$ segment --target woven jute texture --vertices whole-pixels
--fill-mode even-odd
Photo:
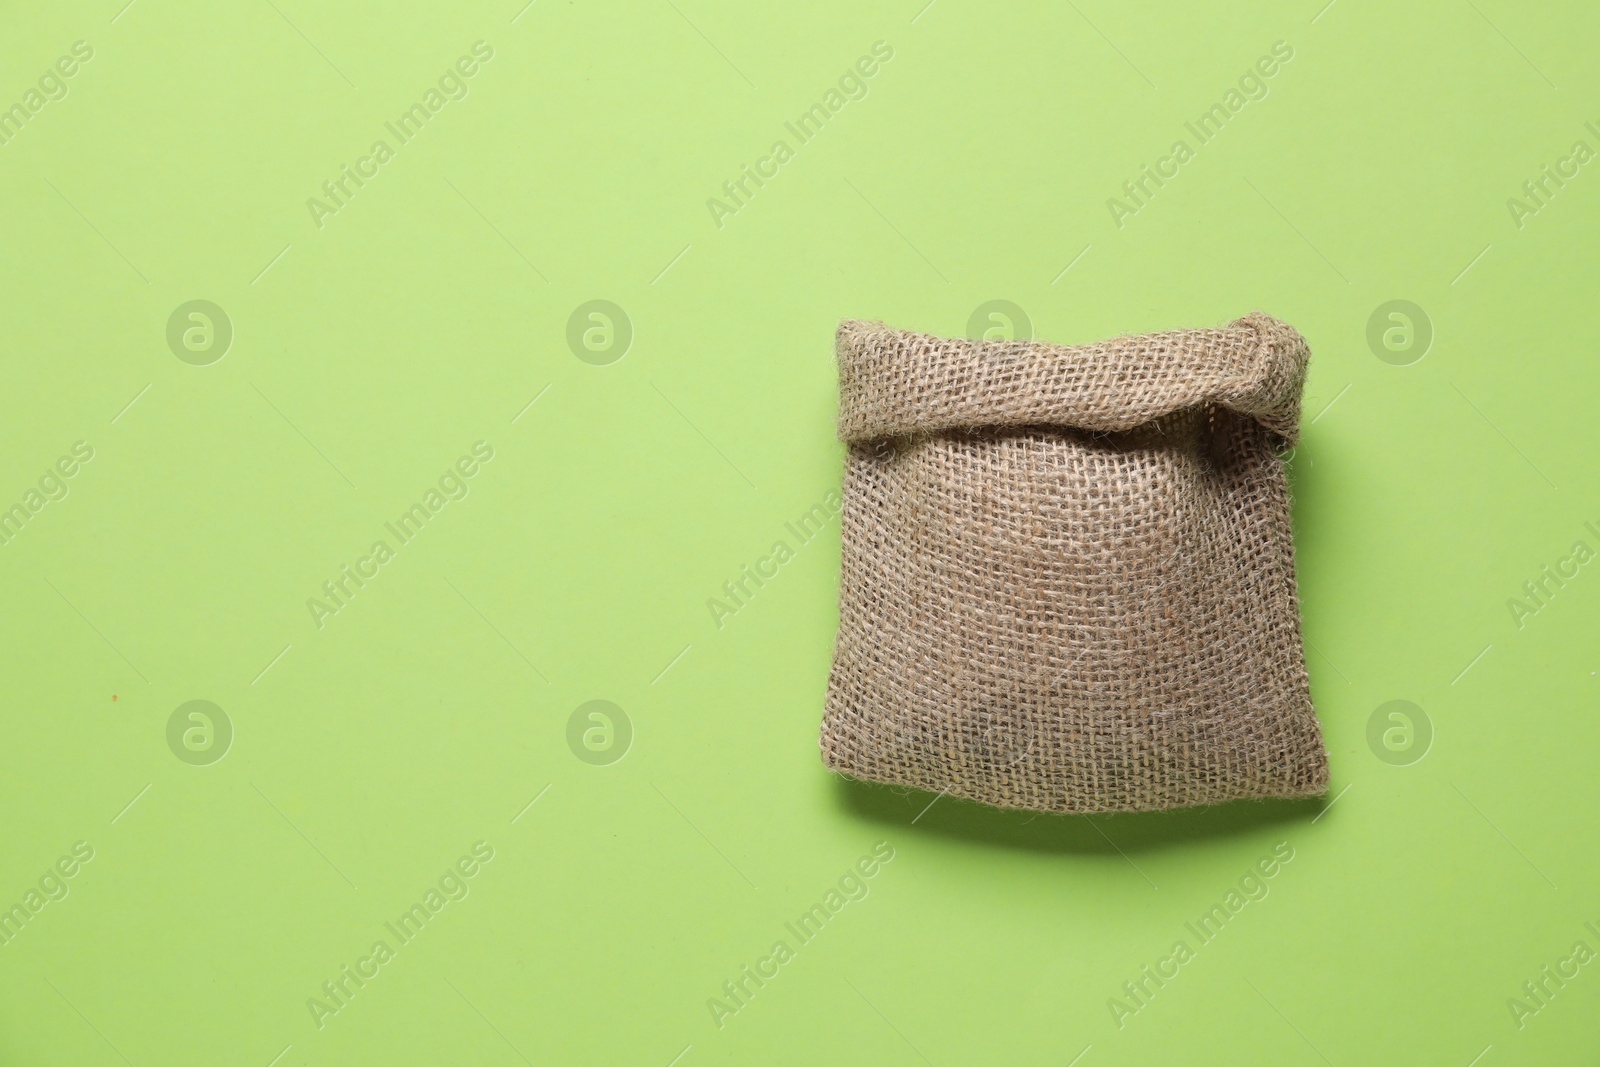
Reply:
[[[1326,756],[1309,696],[1299,622],[1287,484],[1278,451],[1296,442],[1308,347],[1296,330],[1257,311],[1220,328],[1178,330],[1079,345],[949,339],[851,320],[838,327],[839,437],[849,445],[843,492],[840,619],[820,741],[826,766],[854,777],[941,792],[1003,807],[1065,812],[1140,810],[1322,793],[1328,781]]]

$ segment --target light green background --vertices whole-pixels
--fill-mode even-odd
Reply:
[[[3,717],[0,907],[15,904],[79,840],[95,854],[0,952],[0,1064],[1146,1064],[1549,1064],[1594,1062],[1600,965],[1589,964],[1520,1028],[1506,1002],[1600,927],[1600,864],[1595,855],[1599,563],[1588,563],[1519,629],[1506,602],[1600,526],[1595,458],[1594,267],[1600,175],[1587,165],[1518,228],[1505,203],[1600,121],[1599,16],[1575,3],[1533,14],[1504,0],[1414,5],[1078,5],[589,3],[414,5],[110,0],[6,11],[0,31],[0,107],[16,102],[79,39],[95,54],[0,152],[0,506],[18,502],[77,440],[95,454],[0,552]],[[1304,438],[1292,461],[1304,632],[1338,800],[1093,819],[1027,816],[833,780],[815,745],[835,618],[838,524],[802,548],[784,528],[839,485],[830,336],[845,316],[953,335],[991,298],[1024,307],[1038,337],[1065,342],[1232,318],[1257,306],[1298,326],[1313,346]],[[495,457],[320,630],[305,604],[480,439]],[[305,204],[480,39],[494,58],[320,230]],[[480,839],[495,858],[319,1030],[306,1004]],[[1121,229],[1105,204],[1280,40],[1294,58]],[[880,40],[894,57],[720,229],[705,205]],[[880,841],[895,858],[720,1029],[706,1005]],[[1122,1027],[1108,1004],[1281,841],[1295,858]],[[236,335],[220,362],[192,367],[167,349],[167,318],[192,298],[225,308]],[[1367,318],[1393,298],[1425,308],[1436,337],[1420,362],[1395,367],[1368,350]],[[635,337],[621,361],[594,367],[568,350],[567,317],[591,298],[624,307]],[[195,767],[167,747],[168,716],[189,699],[214,700],[236,731],[225,759]],[[634,729],[623,760],[596,767],[567,747],[568,716],[594,698],[616,702]],[[1395,698],[1418,703],[1435,732],[1424,759],[1396,767],[1368,748],[1368,718]],[[796,556],[719,630],[705,602],[782,538]]]

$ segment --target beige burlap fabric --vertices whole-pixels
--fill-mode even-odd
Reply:
[[[838,328],[839,435],[849,446],[843,493],[840,623],[821,733],[823,761],[844,774],[1017,808],[1072,812],[1161,809],[1241,798],[1312,796],[1327,787],[1326,756],[1309,695],[1301,641],[1285,473],[1275,451],[1296,441],[1308,348],[1296,330],[1259,312],[1220,328],[1171,331],[1076,346],[948,339],[850,320]]]

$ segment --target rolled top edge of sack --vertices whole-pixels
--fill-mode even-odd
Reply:
[[[1289,446],[1297,440],[1302,394],[1309,357],[1307,342],[1294,328],[1257,310],[1221,327],[1186,329],[1122,336],[1086,344],[1062,345],[1039,341],[995,341],[951,338],[891,328],[878,321],[845,320],[836,331],[839,390],[838,437],[846,443],[984,427],[1059,425],[1092,432],[1126,431],[1188,408],[1215,404],[1254,418]]]

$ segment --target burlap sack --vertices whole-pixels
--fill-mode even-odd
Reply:
[[[1292,797],[1321,793],[1328,780],[1326,756],[1309,695],[1300,634],[1286,480],[1276,451],[1296,441],[1308,348],[1296,330],[1257,311],[1221,328],[1171,331],[1077,346],[947,339],[849,320],[838,328],[839,435],[849,446],[843,494],[840,620],[820,739],[825,764],[854,777],[942,792],[1004,807],[1073,812],[1159,809],[1253,797]]]

